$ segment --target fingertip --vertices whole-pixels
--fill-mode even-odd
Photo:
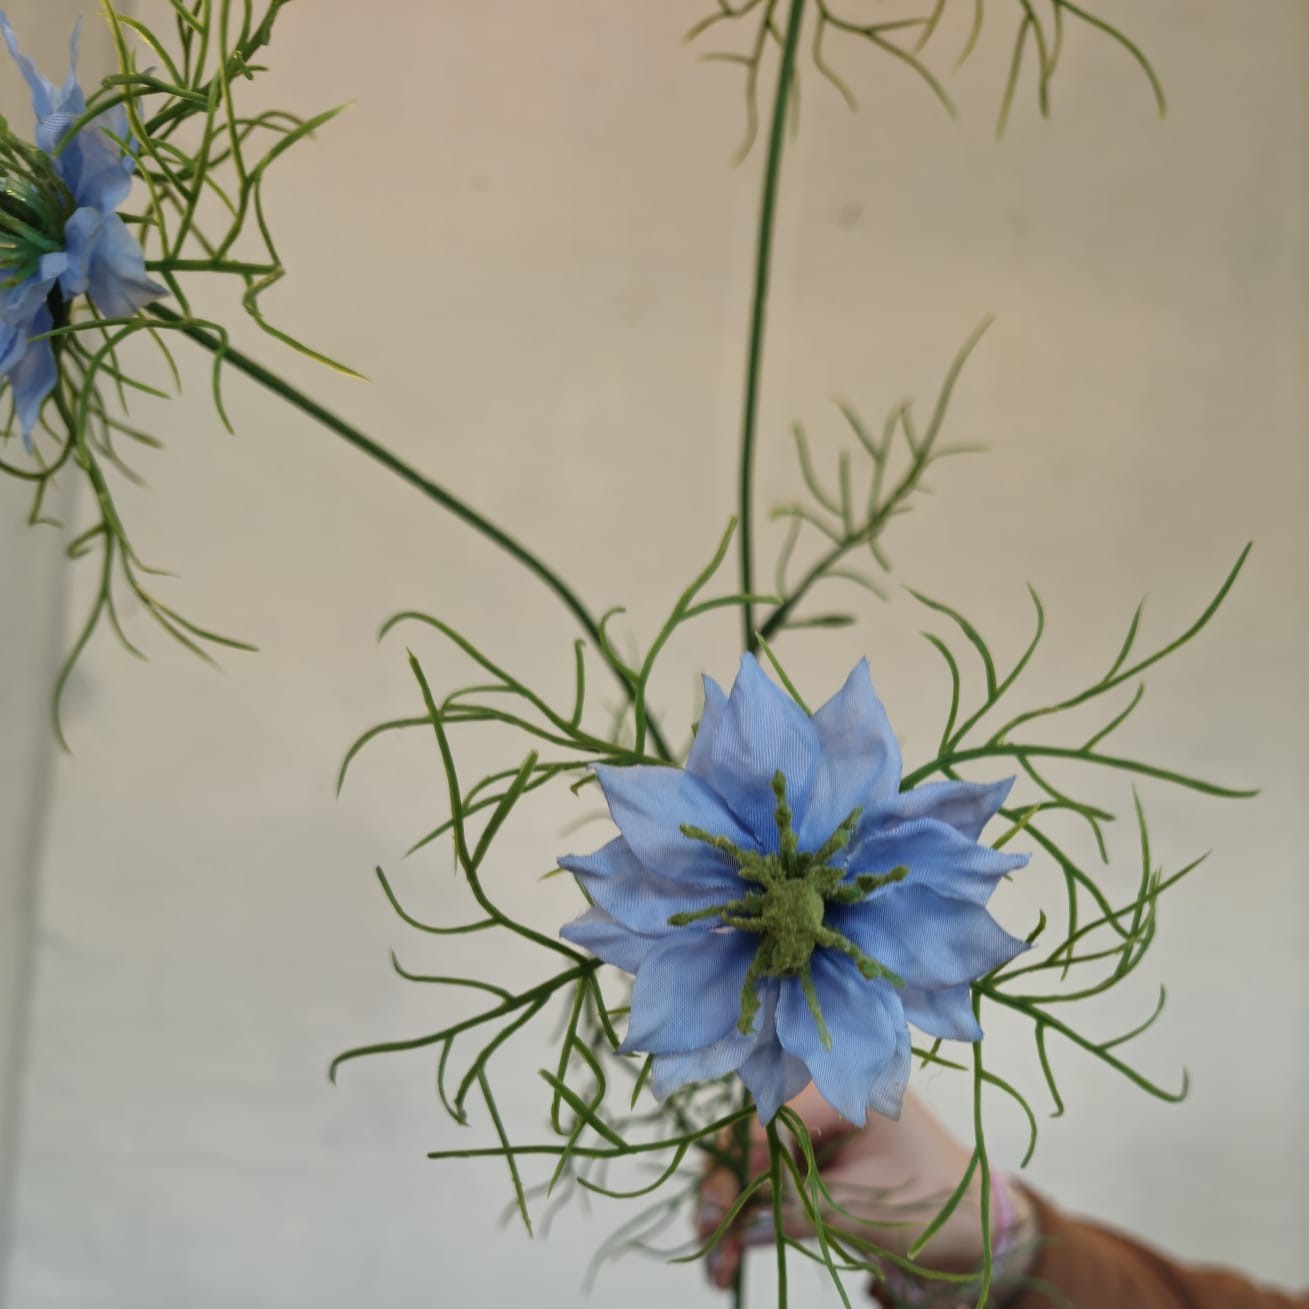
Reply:
[[[812,1137],[816,1139],[828,1133],[844,1134],[856,1129],[822,1096],[815,1083],[811,1082],[788,1104],[804,1122]]]
[[[740,1243],[735,1237],[726,1237],[708,1254],[706,1265],[709,1279],[716,1289],[729,1290],[734,1282],[742,1259],[742,1248]]]
[[[726,1213],[725,1205],[706,1195],[702,1194],[696,1213],[694,1224],[697,1236],[702,1241],[709,1239],[722,1223]]]
[[[740,1188],[738,1182],[729,1169],[717,1168],[706,1175],[701,1185],[699,1195],[700,1211],[717,1210],[717,1217],[710,1229],[711,1232],[736,1199]]]

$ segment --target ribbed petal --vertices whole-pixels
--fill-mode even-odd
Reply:
[[[143,253],[134,236],[115,213],[103,213],[90,205],[74,211],[64,228],[66,265],[59,278],[60,289],[67,300],[88,291],[100,314],[109,318],[128,318],[144,305],[166,294],[166,289],[146,277]]]
[[[823,1097],[849,1121],[863,1125],[875,1084],[879,1086],[879,1099],[899,1103],[904,1085],[897,1062],[898,1034],[905,1021],[893,987],[883,981],[866,981],[846,956],[829,951],[816,951],[811,959],[814,987],[832,1044],[825,1048],[799,978],[789,978],[782,983],[777,1016],[778,1038],[785,1049],[804,1062]]]
[[[588,856],[563,856],[558,863],[577,877],[593,901],[600,905],[611,917],[634,931],[663,936],[672,930],[667,920],[675,914],[709,908],[737,899],[747,889],[734,873],[704,861],[703,876],[676,879],[653,874],[639,860],[621,836]],[[679,872],[692,867],[689,861]]]
[[[808,810],[811,792],[821,764],[819,741],[811,721],[801,708],[766,676],[753,657],[744,654],[730,697],[702,754],[703,776],[765,852],[777,851],[776,799],[771,785],[778,770],[786,777],[788,802],[794,814],[802,817]]]
[[[895,794],[878,806],[875,817],[878,825],[884,827],[896,826],[921,818],[929,818],[948,825],[970,841],[976,841],[986,824],[998,811],[1013,785],[1013,777],[992,783],[975,783],[963,781],[945,781],[929,783]]]
[[[709,785],[677,768],[652,766],[622,768],[600,765],[595,770],[613,818],[633,852],[645,867],[663,876],[692,884],[735,878],[734,866],[728,857],[681,832],[682,825],[695,827],[748,848],[755,843]]]
[[[841,690],[818,709],[811,720],[822,750],[822,765],[807,809],[797,826],[801,850],[819,848],[856,807],[868,812],[893,799],[898,790],[902,769],[901,753],[885,711],[874,690],[866,659],[861,661],[850,674]]]
[[[12,391],[14,409],[19,419],[25,448],[31,450],[31,433],[38,423],[43,403],[54,387],[56,380],[56,365],[50,341],[47,339],[29,343],[6,375]],[[43,305],[33,320],[29,334],[38,334],[51,330],[52,321],[49,311]]]
[[[102,215],[100,230],[89,267],[89,293],[100,313],[107,318],[129,318],[146,304],[167,294],[165,288],[152,281],[146,274],[144,256],[140,246],[123,221],[114,212]]]
[[[598,958],[629,973],[635,973],[657,943],[658,938],[639,934],[632,931],[614,919],[598,906],[592,905],[582,914],[559,929],[562,938],[589,951]]]
[[[651,1079],[653,1093],[661,1100],[683,1085],[713,1079],[735,1070],[760,1047],[776,1045],[775,1019],[778,985],[776,979],[765,979],[756,984],[761,1006],[753,1033],[743,1034],[735,1029],[725,1037],[711,1045],[687,1052],[654,1055]]]
[[[709,1081],[737,1070],[756,1047],[757,1037],[734,1032],[712,1045],[686,1052],[657,1054],[653,1056],[651,1087],[654,1095],[661,1100],[681,1087],[692,1083]]]
[[[869,1110],[894,1120],[899,1119],[910,1074],[912,1059],[912,1048],[911,1037],[907,1025],[901,1023],[896,1032],[896,1045],[892,1056],[876,1077],[870,1090],[868,1104]]]
[[[745,934],[731,931],[689,931],[678,931],[658,942],[639,969],[633,989],[629,1027],[623,1050],[657,1053],[686,1052],[712,1045],[728,1035],[739,1023],[743,983],[754,952],[755,942]]]
[[[929,991],[973,981],[1029,948],[1026,943],[1007,934],[983,907],[960,900],[944,897],[923,886],[901,886],[889,890],[858,906],[830,909],[827,917],[832,927],[845,935],[864,952],[899,974],[910,988]]]
[[[0,33],[28,86],[38,123],[55,112],[70,89],[68,81],[62,93],[37,70],[33,62],[21,53],[16,36],[5,14],[0,10]],[[76,87],[75,74],[79,25],[74,32],[72,47],[72,64],[68,77],[74,89]]]
[[[954,828],[930,818],[920,818],[897,827],[865,833],[862,824],[850,846],[846,864],[851,873],[884,873],[903,865],[910,870],[905,884],[927,887],[941,895],[981,905],[987,904],[1000,877],[1025,865],[1029,856],[995,851],[961,835]]]
[[[104,216],[95,207],[83,207],[76,210],[67,220],[64,227],[64,253],[66,262],[58,280],[61,293],[67,301],[86,292],[91,283],[91,268],[101,240]]]
[[[67,264],[67,256],[61,250],[41,256],[36,274],[13,287],[0,288],[0,325],[7,329],[0,350],[0,376],[4,376],[21,357],[31,336],[49,328],[50,324],[47,302],[49,291]],[[34,325],[38,316],[45,312],[45,327],[38,328]]]
[[[983,1034],[972,1010],[970,986],[965,984],[933,991],[919,991],[907,987],[898,993],[907,1020],[920,1030],[930,1036],[969,1042],[980,1040]]]
[[[810,1073],[803,1061],[788,1053],[776,1039],[761,1045],[739,1068],[739,1075],[753,1096],[759,1118],[765,1124],[771,1121],[781,1106],[805,1089],[811,1080]]]
[[[126,115],[119,105],[113,110],[99,115],[83,127],[58,157],[57,166],[79,205],[93,206],[108,214],[114,212],[130,193],[135,160],[132,154],[124,152],[123,143],[132,144]],[[65,123],[58,129],[61,135],[69,124]]]
[[[704,697],[704,704],[699,724],[685,765],[686,771],[706,781],[711,782],[710,747],[717,734],[728,703],[727,696],[716,681],[706,675],[702,677]]]
[[[69,128],[84,114],[87,104],[76,73],[81,23],[76,24],[70,43],[70,65],[62,87],[58,87],[39,73],[32,61],[20,53],[16,36],[4,15],[0,11],[0,32],[29,87],[36,120],[34,138],[37,146],[54,159],[55,168],[71,192],[78,206],[90,205],[110,214],[128,197],[135,160],[121,145],[130,141],[127,113],[122,105],[115,106],[82,127],[74,139],[58,149]]]

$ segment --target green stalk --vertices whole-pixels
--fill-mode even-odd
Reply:
[[[750,1180],[750,1119],[744,1113],[733,1129],[733,1160],[738,1194],[744,1191]],[[732,1309],[745,1309],[746,1299],[746,1249],[742,1248],[731,1287]],[[752,1107],[752,1096],[742,1083],[741,1092],[741,1107],[743,1111]]]
[[[805,0],[792,0],[779,67],[764,175],[758,230],[740,452],[738,509],[741,592],[746,596],[753,595],[753,529],[752,500],[755,446],[777,199],[786,124]],[[757,646],[752,604],[747,600],[742,607],[745,650],[753,652]]]
[[[504,551],[544,583],[570,611],[632,700],[636,692],[629,676],[619,663],[605,650],[599,624],[576,593],[552,569],[510,535],[454,495],[344,420],[238,349],[224,345],[218,336],[163,305],[151,304],[146,311],[160,321],[169,324],[198,345],[310,417],[415,488]],[[648,724],[652,740],[663,759],[672,760],[672,752],[655,723]]]

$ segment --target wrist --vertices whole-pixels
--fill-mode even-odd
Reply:
[[[922,1252],[916,1263],[925,1273],[917,1277],[896,1264],[886,1263],[873,1289],[885,1304],[902,1309],[966,1309],[977,1301],[990,1238],[990,1305],[1000,1305],[1024,1284],[1033,1264],[1039,1234],[1036,1212],[1026,1192],[999,1173],[991,1173],[985,1202],[978,1182],[974,1184],[944,1226]],[[987,1227],[984,1233],[982,1216],[984,1202],[989,1210]],[[932,1272],[953,1275],[948,1278],[932,1277]]]

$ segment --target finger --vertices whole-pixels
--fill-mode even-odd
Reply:
[[[816,1150],[835,1143],[860,1131],[860,1128],[845,1118],[824,1099],[815,1084],[811,1083],[788,1104],[804,1123]]]
[[[707,1256],[706,1271],[711,1284],[721,1290],[729,1290],[734,1283],[746,1250],[773,1244],[776,1239],[776,1223],[773,1211],[771,1207],[753,1211],[753,1216],[746,1216]],[[812,1228],[802,1212],[794,1206],[789,1204],[783,1207],[783,1232],[787,1237],[799,1240],[812,1235]]]
[[[743,1257],[743,1248],[740,1238],[730,1234],[711,1250],[706,1260],[706,1274],[712,1285],[720,1290],[728,1290],[733,1286]]]
[[[748,1248],[775,1244],[777,1237],[777,1217],[771,1204],[750,1212],[739,1226],[740,1241]],[[814,1235],[814,1228],[803,1208],[792,1200],[788,1199],[782,1205],[782,1229],[784,1236],[797,1240],[806,1239]]]
[[[739,1193],[739,1185],[736,1178],[728,1168],[719,1166],[707,1173],[701,1185],[695,1223],[697,1235],[701,1241],[709,1239],[719,1227],[727,1213],[735,1203]]]

